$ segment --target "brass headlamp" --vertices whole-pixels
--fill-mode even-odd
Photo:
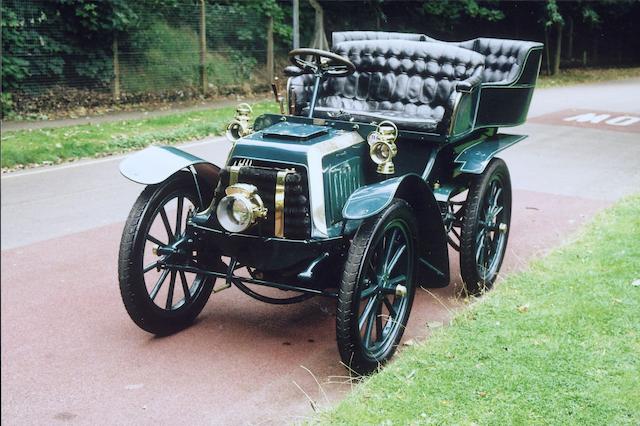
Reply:
[[[245,103],[238,105],[234,119],[227,127],[226,136],[232,143],[243,137],[248,135],[253,132],[253,130],[249,123],[251,117],[252,109],[250,105]]]
[[[258,194],[257,188],[253,185],[241,183],[237,183],[226,188],[225,192],[226,196],[220,200],[216,212],[217,217],[220,224],[225,229],[230,232],[241,232],[247,229],[258,220],[266,217],[267,211],[261,198]]]
[[[397,154],[397,148],[395,141],[398,135],[398,130],[396,125],[390,121],[383,121],[378,125],[376,130],[368,135],[367,140],[370,147],[370,156],[373,162],[378,165],[376,170],[378,174],[390,175],[395,173],[395,167],[393,163],[393,159]]]

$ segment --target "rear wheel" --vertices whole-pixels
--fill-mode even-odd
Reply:
[[[508,169],[503,160],[497,158],[492,160],[483,173],[469,188],[462,227],[460,242],[460,268],[465,290],[469,294],[476,295],[491,288],[496,279],[505,254],[509,232],[511,212],[511,185]]]
[[[404,200],[395,200],[390,206],[377,216],[363,223],[351,243],[339,293],[337,312],[337,336],[338,346],[343,363],[358,374],[368,374],[392,357],[403,334],[411,308],[415,291],[415,284],[414,280],[417,256],[415,237],[418,233],[416,221],[411,207]]]
[[[184,235],[188,212],[191,208],[196,211],[202,209],[190,175],[179,173],[161,184],[148,186],[137,199],[125,224],[120,247],[119,260],[119,279],[121,295],[126,309],[132,320],[143,330],[156,334],[169,334],[189,325],[203,309],[213,289],[214,280],[207,276],[161,267],[159,261],[163,258],[156,254],[158,248],[173,244]],[[206,267],[221,261],[205,253],[193,252],[191,260],[200,267]]]

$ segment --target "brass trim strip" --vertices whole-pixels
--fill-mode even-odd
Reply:
[[[285,179],[290,170],[282,170],[277,172],[274,201],[275,199],[275,209],[274,232],[275,236],[280,238],[284,237],[284,215],[285,193]]]
[[[238,178],[240,170],[243,167],[239,165],[236,165],[229,167],[229,186],[233,185],[237,183],[238,183]]]

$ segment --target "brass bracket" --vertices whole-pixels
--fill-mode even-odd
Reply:
[[[243,167],[252,165],[252,160],[246,159],[242,159],[237,161],[231,166],[229,168],[229,186],[238,183],[239,172]]]
[[[229,168],[229,186],[236,184],[238,181],[239,173],[240,171],[243,166],[239,165],[234,165],[230,167]]]

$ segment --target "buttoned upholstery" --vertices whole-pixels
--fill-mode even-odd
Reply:
[[[509,84],[515,81],[525,63],[528,52],[533,48],[541,46],[541,43],[515,40],[488,38],[479,38],[455,44],[460,47],[473,50],[485,56],[485,67],[483,73],[483,83],[492,83]]]
[[[369,40],[390,40],[388,39],[399,40],[426,41],[434,41],[436,40],[423,34],[407,33],[372,31],[345,31],[343,32],[336,32],[332,33],[332,46],[336,46],[338,44],[346,41]]]
[[[347,31],[343,32],[334,32],[332,36],[334,46],[339,43],[344,41],[388,39],[422,41],[440,42],[475,51],[485,56],[485,68],[483,74],[483,83],[489,83],[509,84],[515,81],[525,63],[527,54],[533,47],[540,47],[541,43],[517,40],[489,38],[480,38],[459,42],[445,42],[434,39],[423,34],[373,31]]]
[[[456,85],[462,80],[473,86],[480,83],[485,60],[484,56],[474,51],[440,43],[399,40],[361,40],[337,43],[332,50],[348,58],[356,67],[356,71],[349,77],[330,78],[322,84],[314,116],[328,118],[347,115],[358,121],[372,121],[391,120],[401,129],[419,131],[443,131],[447,128],[452,112]],[[296,93],[296,107],[300,112],[307,107],[312,88],[310,75],[293,78],[299,79],[293,87]]]

